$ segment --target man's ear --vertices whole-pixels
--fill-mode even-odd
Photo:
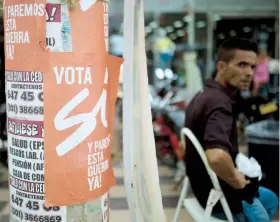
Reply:
[[[226,63],[222,61],[218,61],[217,64],[217,70],[219,73],[223,73],[225,71],[227,64]]]

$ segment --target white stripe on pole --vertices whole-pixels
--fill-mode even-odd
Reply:
[[[136,216],[136,212],[137,211],[133,210],[134,205],[133,200],[134,193],[133,185],[134,181],[132,176],[133,174],[133,167],[135,162],[133,156],[133,150],[130,148],[133,147],[133,142],[131,139],[132,129],[131,115],[132,117],[132,110],[131,106],[132,102],[132,94],[131,94],[133,87],[132,88],[133,59],[134,61],[133,52],[133,47],[134,41],[133,37],[134,17],[134,8],[135,0],[124,0],[124,43],[124,58],[123,81],[123,89],[125,93],[125,99],[123,95],[123,151],[124,173],[124,181],[127,199],[128,204],[130,212],[131,222],[137,222]]]
[[[124,40],[125,44],[124,49],[124,79],[123,83],[124,89],[123,117],[124,149],[124,172],[126,193],[132,222],[154,222],[156,221],[165,222],[166,220],[163,209],[161,193],[159,183],[159,178],[154,139],[148,86],[147,67],[145,49],[144,14],[143,5],[143,0],[125,0],[124,15]]]

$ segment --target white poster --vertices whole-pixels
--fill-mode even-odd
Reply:
[[[44,150],[43,97],[43,72],[38,72],[16,71],[6,70],[6,84],[7,112],[8,122],[7,120],[8,138],[9,164],[10,186],[11,221],[28,221],[51,222],[66,222],[66,207],[49,207],[44,204]]]
[[[61,4],[57,4],[49,3],[46,6],[47,15],[46,20],[46,43],[51,52],[60,52],[63,50],[62,47],[62,9]]]
[[[69,6],[67,1],[63,2],[59,0],[48,0],[46,6],[46,13],[47,11],[46,20],[46,43],[51,52],[72,52],[72,46],[71,31],[69,13]]]

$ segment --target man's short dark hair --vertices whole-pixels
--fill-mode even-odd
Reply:
[[[250,40],[241,38],[238,38],[234,37],[236,38],[231,38],[227,40],[221,44],[218,50],[218,61],[230,62],[234,57],[236,49],[237,50],[252,51],[258,54],[258,47],[256,43]]]

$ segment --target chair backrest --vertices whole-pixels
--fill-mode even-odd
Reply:
[[[181,131],[181,139],[184,148],[186,147],[185,138],[185,136],[187,136],[194,146],[199,154],[206,168],[207,172],[209,175],[215,189],[220,190],[221,190],[221,188],[217,177],[213,170],[211,168],[209,164],[204,150],[202,147],[202,146],[190,129],[186,128],[183,128]]]
[[[218,179],[216,174],[215,173],[211,168],[209,164],[204,150],[202,147],[202,146],[190,129],[186,128],[183,128],[181,131],[181,142],[183,143],[183,147],[186,148],[185,136],[187,136],[194,146],[199,154],[204,164],[212,182],[214,189],[222,192],[222,190]],[[220,200],[225,213],[229,222],[233,221],[232,213],[231,212],[228,204],[224,196],[223,194],[223,196]]]

